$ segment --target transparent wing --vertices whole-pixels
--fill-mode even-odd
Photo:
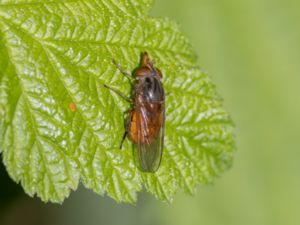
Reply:
[[[136,158],[139,163],[140,169],[145,172],[154,172],[158,169],[161,162],[164,138],[164,122],[165,120],[164,109],[154,113],[149,113],[145,108],[141,108],[138,113],[136,126],[137,126],[137,134],[138,136],[137,141],[137,145]]]

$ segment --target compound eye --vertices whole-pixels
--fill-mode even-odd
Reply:
[[[163,76],[161,72],[158,68],[155,68],[157,74],[161,79]]]

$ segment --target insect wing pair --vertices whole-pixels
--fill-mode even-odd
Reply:
[[[133,89],[132,98],[129,98],[119,91],[106,85],[104,86],[118,94],[128,101],[132,103],[132,107],[127,116],[125,123],[125,131],[120,148],[122,148],[123,141],[127,136],[135,146],[134,154],[136,163],[138,164],[139,169],[145,172],[154,172],[158,169],[161,162],[164,138],[165,108],[165,92],[161,81],[162,75],[159,69],[155,68],[149,58],[147,53],[145,52],[142,54],[140,66],[134,71],[134,77],[127,73],[116,63],[115,64],[123,74],[133,81]]]

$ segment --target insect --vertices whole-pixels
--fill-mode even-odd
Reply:
[[[125,121],[125,131],[120,146],[121,149],[127,135],[134,145],[134,149],[135,160],[140,170],[144,172],[155,172],[159,167],[161,161],[164,141],[165,109],[165,92],[161,81],[162,77],[162,73],[158,68],[154,67],[153,63],[149,58],[147,52],[141,53],[141,59],[140,66],[133,71],[133,76],[129,73],[125,72],[113,59],[113,62],[116,66],[130,81],[133,87],[132,96],[128,97],[120,91],[105,84],[104,86],[122,97],[126,100],[131,103],[131,108],[127,113]]]

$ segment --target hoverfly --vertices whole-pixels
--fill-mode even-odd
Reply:
[[[125,121],[125,132],[121,141],[120,150],[127,135],[134,145],[135,151],[134,149],[135,160],[140,170],[144,172],[155,172],[159,167],[161,161],[164,139],[165,107],[165,92],[161,81],[162,77],[162,73],[158,68],[154,67],[153,63],[149,58],[147,52],[143,52],[141,56],[140,66],[134,70],[132,77],[130,73],[125,72],[113,59],[113,62],[116,66],[126,77],[130,79],[133,88],[131,97],[128,97],[118,90],[111,87],[105,84],[104,86],[122,97],[126,100],[131,103],[131,108],[127,113]]]

